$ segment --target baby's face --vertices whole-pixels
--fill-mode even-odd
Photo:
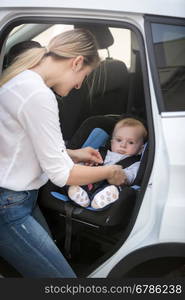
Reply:
[[[139,153],[142,148],[143,144],[143,134],[142,130],[143,129],[138,126],[133,127],[129,126],[125,126],[114,130],[113,136],[111,142],[111,151],[122,154],[133,155],[135,155]]]

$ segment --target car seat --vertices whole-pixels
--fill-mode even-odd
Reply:
[[[72,230],[72,222],[80,223],[101,230],[113,230],[119,228],[125,228],[129,222],[143,177],[148,155],[148,146],[146,146],[142,157],[140,166],[136,177],[132,187],[124,187],[118,200],[103,209],[96,210],[91,208],[84,208],[79,206],[67,197],[65,191],[65,187],[61,189],[50,182],[49,187],[48,184],[44,193],[44,187],[40,189],[39,198],[39,203],[42,208],[53,211],[59,216],[65,218],[66,226],[66,235],[65,250],[69,253]],[[108,115],[106,116],[99,116],[91,117],[84,122],[76,133],[77,139],[75,135],[68,146],[73,149],[81,147],[83,143],[94,127],[98,127],[101,128],[107,132],[107,134],[111,134],[113,127],[120,117],[123,118],[123,115]],[[126,118],[132,115],[125,114]],[[49,193],[45,198],[45,192]],[[77,138],[81,135],[81,139]]]
[[[91,116],[99,114],[102,115],[113,113],[114,114],[118,114],[121,112],[126,112],[128,98],[129,80],[129,74],[125,63],[119,60],[114,59],[110,57],[108,49],[114,42],[113,37],[108,27],[102,24],[89,24],[86,23],[82,24],[77,24],[74,26],[78,28],[81,27],[87,29],[93,33],[97,40],[99,50],[100,49],[107,49],[108,57],[101,62],[98,68],[91,73],[87,80],[83,83],[82,87],[78,90],[73,89],[68,96],[64,97],[57,96],[59,111],[59,117],[61,121],[62,132],[64,140],[66,141],[70,140],[84,120]]]

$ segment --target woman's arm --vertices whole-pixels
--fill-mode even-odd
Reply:
[[[74,165],[69,174],[69,176],[66,184],[69,185],[85,185],[91,183],[97,182],[105,179],[111,184],[120,185],[124,183],[125,179],[125,175],[123,171],[121,166],[117,165],[105,166],[95,167],[91,167],[79,165]]]
[[[101,156],[98,150],[94,149],[91,147],[85,147],[85,148],[74,150],[67,149],[67,152],[68,154],[74,162],[74,163],[78,163],[82,162],[87,163],[91,165],[92,164],[99,164],[103,163],[102,157]]]

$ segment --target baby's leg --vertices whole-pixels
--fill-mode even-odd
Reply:
[[[119,192],[117,187],[113,185],[111,185],[106,187],[95,195],[91,203],[91,206],[94,208],[102,208],[116,201],[119,197]]]
[[[77,186],[73,185],[75,186],[70,186],[68,190],[68,195],[70,198],[72,200],[79,205],[83,207],[87,207],[89,205],[90,201],[90,200],[86,191],[81,188],[80,186]]]

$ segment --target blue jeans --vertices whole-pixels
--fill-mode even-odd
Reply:
[[[17,192],[2,188],[0,188],[0,255],[7,261],[24,277],[39,277],[45,278],[47,277],[52,278],[56,277],[61,278],[75,278],[76,276],[72,269],[55,244],[49,235],[44,229],[36,220],[32,215],[33,212],[36,205],[38,192],[37,190]]]
[[[101,146],[104,145],[107,140],[109,136],[107,133],[107,132],[100,128],[97,128],[93,129],[91,133],[90,133],[88,137],[82,146],[82,148],[89,146],[93,147],[93,148],[97,149]]]

